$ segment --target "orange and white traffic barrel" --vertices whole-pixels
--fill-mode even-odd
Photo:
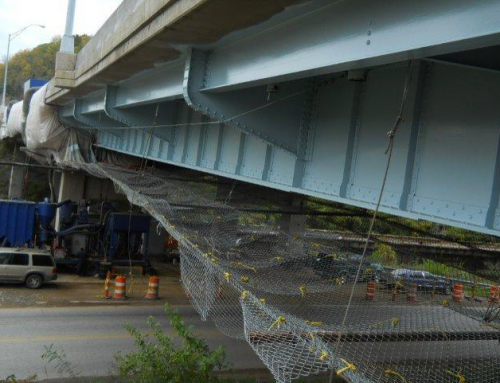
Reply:
[[[463,289],[463,285],[458,283],[456,283],[453,287],[452,296],[452,300],[455,302],[462,302],[464,297]]]
[[[493,285],[492,287],[491,285],[490,293],[488,301],[494,303],[500,303],[500,291],[499,286],[497,286]]]
[[[149,300],[155,300],[159,299],[159,277],[157,276],[150,276],[149,281],[147,293],[145,298]]]
[[[126,295],[126,277],[124,276],[118,275],[115,280],[114,300],[115,299],[125,299]]]
[[[109,299],[111,298],[110,294],[110,290],[109,286],[111,278],[111,273],[108,271],[105,281],[104,286],[104,294],[103,294],[105,299]]]
[[[397,301],[399,297],[399,294],[398,289],[396,286],[392,291],[391,297],[391,301]]]
[[[366,300],[371,301],[375,301],[376,282],[371,281],[373,282],[368,282],[367,286],[366,295]]]
[[[417,284],[411,284],[408,286],[407,301],[410,302],[416,302],[417,300]]]

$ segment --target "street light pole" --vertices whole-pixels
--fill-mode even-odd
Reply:
[[[45,26],[37,24],[31,24],[13,33],[8,35],[8,40],[7,55],[5,63],[4,75],[4,79],[2,99],[2,104],[1,104],[4,114],[4,119],[6,119],[6,95],[7,85],[8,67],[10,51],[10,45],[11,41],[17,37],[29,28],[34,26],[42,28],[45,28]]]
[[[68,0],[67,16],[66,21],[65,32],[62,38],[60,49],[61,52],[69,53],[74,55],[74,42],[73,29],[75,16],[76,0]]]

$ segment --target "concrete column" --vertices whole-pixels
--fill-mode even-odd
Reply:
[[[12,166],[11,169],[8,194],[9,200],[14,198],[19,199],[24,199],[24,184],[27,168],[18,166]]]
[[[62,174],[59,187],[58,198],[58,202],[61,202],[65,200],[70,199],[75,202],[77,202],[83,199],[85,194],[85,174],[80,172],[76,173],[68,171],[64,171]],[[60,219],[60,209],[57,210],[56,218],[55,229],[59,231]]]
[[[282,214],[280,225],[281,230],[291,235],[296,235],[294,234],[303,235],[306,229],[307,216],[298,214],[290,215],[292,214]],[[303,201],[301,198],[293,197],[290,202],[288,209],[291,210],[295,210],[299,213],[303,206]]]
[[[24,184],[27,171],[27,167],[13,166],[11,168],[9,184],[8,197],[10,199],[16,198],[17,199],[24,199]],[[12,160],[18,162],[25,162],[26,157],[25,153],[20,151],[18,145],[16,144],[13,155]]]

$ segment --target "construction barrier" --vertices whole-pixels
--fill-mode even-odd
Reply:
[[[397,287],[395,287],[392,291],[391,297],[391,301],[397,301],[399,297],[399,292]]]
[[[493,285],[492,287],[491,285],[490,293],[488,301],[494,303],[500,303],[500,291],[499,286],[497,286]]]
[[[115,299],[125,299],[126,297],[126,277],[124,276],[118,275],[115,280],[114,300]]]
[[[107,273],[104,285],[104,291],[103,295],[105,299],[109,299],[111,298],[110,294],[110,290],[109,286],[111,278],[111,274],[108,270],[108,273]]]
[[[367,286],[366,295],[366,300],[371,301],[375,301],[376,282],[371,281],[373,282],[368,282]]]
[[[159,277],[157,276],[153,276],[149,278],[149,282],[146,296],[145,298],[149,300],[155,300],[159,299]]]
[[[464,297],[463,289],[463,285],[458,283],[453,286],[452,296],[452,300],[455,302],[462,302]]]
[[[408,287],[407,301],[410,302],[416,302],[417,300],[417,284],[410,284]]]

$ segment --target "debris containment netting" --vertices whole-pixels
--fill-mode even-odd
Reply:
[[[166,179],[161,171],[156,176],[144,171],[134,171],[107,164],[72,164],[96,176],[110,178],[131,203],[143,207],[179,241],[182,281],[187,294],[203,319],[210,319],[225,335],[246,340],[280,383],[316,374],[328,377],[330,371],[354,382],[500,382],[500,330],[498,286],[498,257],[488,262],[488,254],[480,261],[488,267],[472,267],[457,259],[440,260],[439,247],[447,242],[429,239],[416,240],[417,244],[429,247],[429,255],[420,257],[418,263],[403,252],[398,261],[388,249],[401,245],[395,237],[385,237],[384,243],[362,260],[353,246],[363,242],[363,237],[351,231],[341,235],[326,231],[307,231],[296,235],[288,235],[259,215],[240,211],[223,203],[215,202],[217,188],[198,183]],[[498,251],[498,244],[492,243],[490,248],[477,251]]]

